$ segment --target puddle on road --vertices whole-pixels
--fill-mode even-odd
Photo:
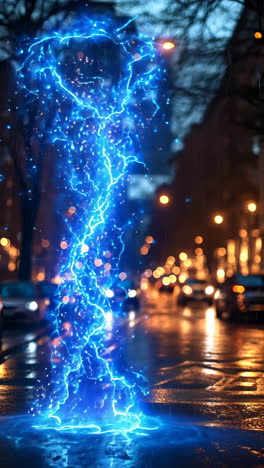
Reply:
[[[264,452],[260,437],[257,433],[195,426],[186,419],[170,418],[164,419],[158,429],[149,433],[145,431],[144,435],[135,433],[107,434],[64,433],[53,430],[40,431],[32,428],[32,416],[18,416],[5,418],[0,421],[0,468],[11,468],[20,465],[41,468],[55,467],[62,468],[94,467],[99,468],[124,468],[153,468],[181,466],[208,466],[215,463],[217,467],[230,462],[237,463],[241,468],[253,465],[260,466],[264,459]]]

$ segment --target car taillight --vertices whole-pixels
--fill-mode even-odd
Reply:
[[[245,292],[245,287],[241,285],[235,285],[232,287],[232,291],[235,293],[239,293],[241,294]]]

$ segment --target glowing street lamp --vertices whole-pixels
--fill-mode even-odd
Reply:
[[[257,209],[257,206],[255,202],[249,202],[247,205],[247,210],[251,213],[255,213]]]
[[[254,34],[254,37],[257,39],[262,39],[263,36],[261,32],[260,31],[256,31]]]
[[[203,239],[201,235],[200,237],[199,235],[195,237],[195,243],[198,244],[202,244],[203,243]]]
[[[223,216],[219,214],[218,214],[214,216],[214,223],[218,225],[222,224],[224,220]]]
[[[145,238],[145,242],[148,244],[152,244],[154,242],[154,238],[152,236],[148,236]]]
[[[164,205],[168,205],[170,201],[170,197],[168,195],[164,194],[163,194],[159,196],[159,200],[160,204]]]
[[[185,252],[181,252],[179,255],[180,260],[183,261],[187,260],[188,256]]]
[[[175,43],[169,40],[162,43],[162,48],[167,51],[169,51],[175,48]]]

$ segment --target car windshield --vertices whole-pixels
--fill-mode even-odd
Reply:
[[[30,298],[35,296],[36,292],[35,285],[31,283],[11,283],[7,284],[4,284],[0,285],[0,296],[3,298],[11,297],[14,298]]]
[[[240,275],[237,278],[237,282],[242,285],[246,287],[264,287],[264,275],[250,275],[246,276]]]
[[[206,281],[204,280],[192,279],[188,279],[187,281],[186,279],[186,284],[198,284],[205,285],[206,283]]]

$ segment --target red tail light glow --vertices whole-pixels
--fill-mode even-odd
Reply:
[[[245,292],[245,287],[241,285],[235,285],[232,287],[232,291],[236,293],[240,293],[241,294]]]

